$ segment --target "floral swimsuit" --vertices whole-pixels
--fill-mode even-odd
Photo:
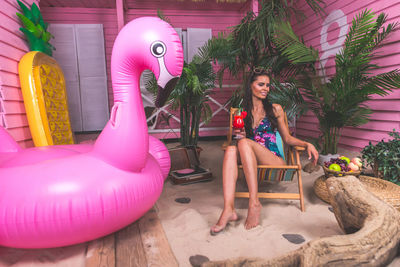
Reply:
[[[256,128],[253,129],[254,136],[250,138],[252,140],[264,146],[268,149],[274,154],[282,158],[282,156],[279,151],[278,148],[276,141],[276,135],[275,131],[272,130],[270,121],[269,121],[267,117],[265,117]]]

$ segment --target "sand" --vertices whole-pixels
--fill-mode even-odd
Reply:
[[[312,187],[316,178],[323,174],[322,169],[311,174],[302,172],[306,212],[300,212],[299,201],[289,200],[272,200],[266,199],[262,200],[261,225],[251,230],[245,230],[244,225],[247,214],[248,199],[237,199],[235,205],[238,215],[242,218],[237,222],[231,223],[224,232],[212,237],[209,232],[210,227],[217,222],[223,206],[222,183],[221,169],[222,165],[223,152],[220,148],[222,141],[200,143],[203,150],[201,154],[201,164],[212,170],[214,181],[185,185],[175,185],[167,181],[162,194],[157,204],[157,211],[165,232],[178,261],[181,266],[190,266],[189,257],[202,254],[211,260],[220,260],[238,257],[255,257],[272,258],[296,249],[307,242],[317,238],[343,234],[337,223],[333,213],[329,209],[330,205],[322,201],[315,195]],[[265,189],[274,192],[296,192],[297,182],[269,184]],[[290,242],[282,236],[284,234],[299,234],[305,239],[305,243],[295,244]],[[176,203],[175,198],[187,197],[192,200],[186,204]],[[398,258],[389,266],[400,266],[400,258]],[[355,156],[357,152],[343,151],[344,155]],[[244,179],[238,182],[240,187],[244,186]],[[303,155],[302,164],[309,162]]]

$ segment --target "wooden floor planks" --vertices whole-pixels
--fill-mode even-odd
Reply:
[[[169,266],[173,267],[178,265],[177,261],[169,244],[155,209],[153,208],[148,212],[139,220],[135,222],[123,229],[115,233],[88,243],[85,266],[88,267],[132,267],[155,266]]]
[[[147,266],[146,256],[141,237],[139,228],[139,224],[140,223],[136,222],[123,229],[116,234],[116,238],[117,242],[116,251],[117,258],[116,259],[116,267],[120,267]]]

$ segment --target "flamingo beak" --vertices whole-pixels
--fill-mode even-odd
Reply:
[[[168,81],[164,87],[164,89],[162,86],[158,85],[158,92],[157,97],[155,102],[155,106],[158,108],[162,107],[165,103],[167,100],[169,96],[175,87],[179,78],[180,77],[174,77]]]
[[[158,88],[158,92],[155,104],[156,107],[159,108],[163,106],[167,100],[170,94],[173,90],[175,87],[179,78],[179,76],[172,76],[165,66],[164,57],[160,57],[158,58],[159,68],[160,72],[157,80]]]

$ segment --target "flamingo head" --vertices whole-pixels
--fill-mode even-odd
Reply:
[[[174,88],[181,74],[183,66],[183,51],[181,41],[175,30],[167,23],[157,18],[148,18],[153,20],[155,19],[154,23],[159,26],[155,32],[149,32],[146,36],[150,44],[150,52],[153,59],[157,61],[156,64],[152,64],[153,68],[151,69],[157,78],[158,88],[158,93],[155,104],[157,108],[164,105],[167,99]]]
[[[181,74],[183,66],[183,50],[180,38],[176,32],[167,22],[155,17],[143,17],[131,21],[122,29],[117,38],[114,45],[112,57],[112,68],[114,92],[117,91],[115,97],[117,102],[121,94],[119,88],[123,92],[124,86],[122,86],[125,82],[134,80],[133,76],[140,75],[145,69],[149,69],[155,74],[159,88],[155,105],[159,107],[163,106]]]

